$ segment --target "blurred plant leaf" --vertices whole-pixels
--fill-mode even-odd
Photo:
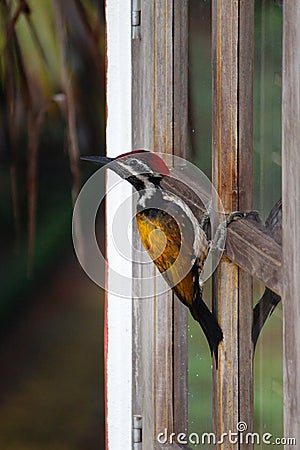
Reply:
[[[38,165],[40,140],[45,120],[49,120],[48,111],[54,114],[50,104],[56,104],[61,114],[66,118],[68,139],[67,145],[73,182],[72,197],[74,203],[81,186],[81,176],[79,162],[79,149],[90,152],[103,147],[104,131],[104,26],[103,19],[95,3],[91,1],[69,0],[65,2],[50,0],[35,2],[31,0],[4,0],[0,2],[1,14],[0,48],[2,49],[2,63],[0,68],[1,100],[2,135],[6,134],[11,161],[11,180],[12,206],[17,240],[20,233],[21,224],[20,199],[20,183],[18,175],[20,150],[23,158],[24,146],[24,134],[27,138],[27,216],[28,238],[28,273],[32,274],[35,240],[38,192]],[[61,62],[57,56],[60,48]],[[57,70],[60,66],[60,77]]]

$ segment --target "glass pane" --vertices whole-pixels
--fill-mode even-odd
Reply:
[[[261,218],[265,220],[273,206],[281,196],[281,68],[282,48],[281,44],[282,36],[282,6],[280,1],[266,0],[256,0],[255,5],[255,63],[254,86],[254,208],[260,211]],[[266,323],[259,338],[255,354],[254,368],[255,372],[254,386],[255,416],[255,430],[259,433],[271,433],[274,437],[283,437],[282,358],[282,309],[280,303]],[[256,303],[264,291],[264,287],[255,282],[254,289],[254,302]]]
[[[211,156],[212,134],[212,81],[211,58],[211,0],[190,0],[189,5],[189,78],[189,151],[188,156],[190,161],[194,163],[211,179]]]
[[[272,0],[256,0],[255,5],[255,54],[254,95],[254,170],[255,174],[254,181],[254,205],[260,212],[262,218],[266,218],[272,207],[281,196],[281,61],[282,53],[281,49],[282,29],[282,9],[279,2]]]

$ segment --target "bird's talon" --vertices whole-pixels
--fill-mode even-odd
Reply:
[[[245,217],[245,213],[240,211],[232,211],[228,216],[226,220],[226,226],[227,226],[234,221],[237,220],[241,219]]]
[[[261,220],[259,215],[259,211],[257,210],[252,210],[246,213],[245,214],[245,218],[248,219],[253,220],[259,223],[261,223]]]
[[[210,219],[210,215],[209,211],[207,211],[203,214],[202,219],[200,225],[201,229],[203,230],[208,223],[209,223]]]
[[[237,211],[231,212],[228,216],[226,220],[226,224],[227,226],[232,222],[243,218],[253,220],[259,223],[261,222],[260,216],[259,215],[259,211],[255,210],[252,210],[248,212]]]

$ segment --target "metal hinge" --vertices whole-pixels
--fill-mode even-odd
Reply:
[[[138,415],[134,415],[133,418],[133,450],[142,450],[142,416]]]
[[[131,21],[132,29],[132,39],[140,39],[141,35],[141,0],[132,0],[132,17]]]

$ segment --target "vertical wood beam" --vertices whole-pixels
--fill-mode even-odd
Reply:
[[[253,81],[253,2],[225,0],[212,0],[212,53],[213,75],[213,181],[217,189],[226,213],[239,209],[247,210],[252,208],[252,169],[253,109],[252,103]],[[236,433],[238,421],[247,422],[248,431],[252,431],[253,421],[253,383],[252,379],[253,351],[251,338],[252,318],[252,283],[248,275],[242,271],[224,256],[214,278],[214,308],[224,334],[224,340],[220,346],[218,368],[214,367],[213,380],[213,412],[214,430],[218,436],[231,431]],[[226,441],[218,447],[224,449],[248,449],[252,446]]]
[[[132,88],[133,148],[147,149],[159,152],[184,156],[187,144],[187,1],[178,2],[173,0],[157,0],[153,2],[141,0],[141,24],[140,28],[141,38],[132,39],[132,64],[133,84]],[[186,337],[187,313],[177,299],[172,300],[172,293],[168,292],[162,295],[156,295],[157,291],[163,281],[157,281],[153,286],[152,298],[143,299],[143,294],[150,294],[143,292],[143,277],[152,276],[155,270],[152,261],[149,266],[134,264],[134,275],[142,278],[134,282],[134,290],[141,298],[133,301],[133,414],[143,415],[143,448],[154,448],[157,434],[167,428],[169,433],[174,431],[183,432],[187,429],[187,341]],[[136,230],[134,238],[136,249],[141,244]]]
[[[283,4],[283,79],[282,102],[282,138],[283,218],[283,300],[284,373],[284,435],[296,439],[298,446],[300,441],[300,349],[299,345],[300,339],[300,304],[299,300],[300,284],[300,229],[299,225],[300,211],[300,154],[299,150],[300,138],[300,31],[299,27],[300,19],[300,5],[298,0],[292,0]],[[286,445],[285,449],[291,449],[296,447],[291,445]]]
[[[242,211],[250,211],[253,206],[253,84],[254,62],[254,2],[240,1],[239,6],[239,50],[238,99],[238,208]],[[247,422],[247,431],[253,432],[254,426],[254,403],[253,392],[254,388],[253,369],[254,348],[252,342],[253,306],[253,299],[252,276],[239,268],[239,283],[238,287],[239,303],[238,310],[239,324],[238,334],[239,356],[239,421]],[[253,448],[252,444],[242,443],[239,450],[249,450]]]
[[[238,14],[238,2],[229,0],[214,0],[212,4],[212,55],[213,77],[213,157],[212,174],[213,182],[219,194],[226,213],[238,209],[237,161],[238,157]],[[213,306],[215,310],[224,335],[223,342],[219,347],[218,370],[214,366],[213,379],[213,428],[218,438],[225,432],[235,430],[239,415],[238,398],[238,268],[226,258],[222,257],[214,278],[213,289]],[[239,447],[226,442],[218,448],[226,449]]]
[[[173,39],[173,78],[174,82],[173,91],[173,154],[183,158],[187,158],[188,140],[188,0],[174,2]],[[188,365],[188,337],[187,333],[188,319],[188,310],[174,295],[173,340],[174,349],[173,353],[174,393],[174,413],[173,417],[174,423],[174,431],[176,434],[188,432],[188,375],[187,371]]]

